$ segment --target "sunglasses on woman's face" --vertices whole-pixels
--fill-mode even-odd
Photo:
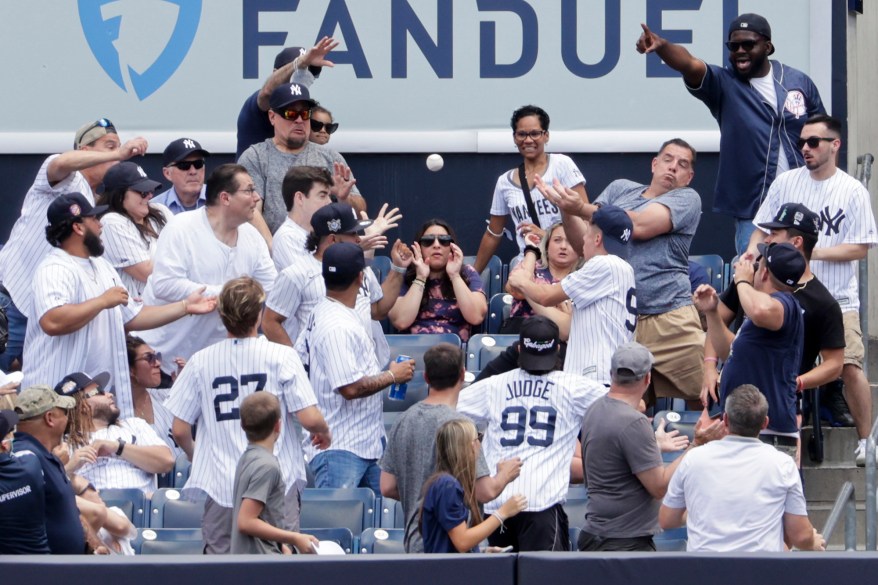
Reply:
[[[318,121],[312,118],[310,121],[311,129],[314,132],[318,132],[325,129],[328,134],[332,134],[338,129],[339,125],[338,123],[327,123]]]
[[[419,243],[421,247],[429,247],[433,245],[438,240],[441,246],[445,247],[449,247],[454,241],[451,235],[426,235],[419,238]]]

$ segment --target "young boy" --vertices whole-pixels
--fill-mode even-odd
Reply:
[[[313,553],[312,544],[320,544],[315,537],[282,529],[285,488],[277,459],[272,452],[281,431],[280,404],[276,396],[267,392],[257,392],[243,399],[240,409],[241,425],[249,443],[238,463],[235,474],[233,503],[234,507],[231,546],[231,554],[290,554],[289,544],[297,548],[300,553]]]

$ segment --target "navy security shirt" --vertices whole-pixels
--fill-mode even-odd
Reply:
[[[691,94],[706,104],[721,130],[720,154],[713,211],[741,218],[753,218],[777,173],[777,164],[781,141],[791,169],[803,166],[804,160],[796,144],[806,120],[813,115],[826,113],[816,86],[808,76],[795,69],[771,60],[777,102],[770,105],[748,81],[740,79],[731,68],[708,65],[705,76],[700,86],[696,88],[687,87]]]
[[[239,113],[237,124],[237,137],[236,160],[240,157],[243,152],[252,145],[260,143],[274,136],[274,129],[269,119],[268,113],[260,109],[257,102],[259,91],[256,91],[245,101]]]
[[[35,457],[42,469],[45,489],[45,524],[49,547],[52,554],[84,554],[85,550],[84,535],[72,487],[61,461],[32,436],[21,432],[16,432],[14,436],[14,452],[19,459]]]
[[[18,457],[5,453],[0,453],[0,555],[9,554],[50,554],[46,532],[45,519],[44,481],[40,464],[36,457],[27,455]]]

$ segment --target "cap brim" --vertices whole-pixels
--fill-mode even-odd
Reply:
[[[163,166],[168,166],[179,162],[192,155],[199,154],[204,157],[209,157],[210,153],[203,149],[196,149],[187,151],[173,158],[168,158],[163,161]]]
[[[90,217],[100,215],[108,211],[109,207],[108,205],[98,205],[93,208],[90,212],[85,213],[85,212],[80,215],[83,217]]]
[[[519,351],[518,364],[521,369],[536,371],[545,371],[554,369],[558,358],[557,346],[555,352],[542,355],[537,355],[526,352],[522,350]]]
[[[758,227],[768,229],[785,229],[794,226],[789,226],[780,222],[773,221],[771,222],[761,223],[757,224]]]
[[[358,233],[364,230],[369,227],[374,223],[373,220],[359,220],[356,225],[349,230],[342,233],[349,234],[353,234]]]
[[[76,401],[74,397],[68,396],[57,395],[56,397],[55,406],[64,409],[73,409],[76,405]]]
[[[129,189],[137,191],[143,193],[154,192],[162,188],[162,184],[158,182],[147,178],[142,180],[137,183],[130,186]]]
[[[312,108],[317,105],[316,101],[312,99],[295,99],[284,103],[280,105],[270,105],[272,110],[280,110],[285,108],[296,103],[303,102],[308,104]]]
[[[759,243],[758,245],[757,243],[757,249],[760,255],[765,256],[767,255],[767,251],[770,245],[770,244],[763,243]]]
[[[93,384],[97,384],[102,391],[106,390],[108,386],[111,379],[111,374],[105,371],[100,373],[93,378],[92,381]]]

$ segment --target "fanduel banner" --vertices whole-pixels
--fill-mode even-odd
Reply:
[[[135,132],[162,144],[181,135],[197,136],[212,151],[233,151],[236,118],[242,102],[268,78],[275,54],[284,46],[310,46],[323,35],[332,35],[342,43],[329,57],[337,66],[326,70],[312,88],[312,95],[331,110],[341,127],[332,144],[341,151],[406,152],[437,151],[478,152],[512,151],[508,122],[513,109],[531,102],[551,113],[552,147],[569,152],[651,150],[671,132],[686,136],[702,149],[716,148],[718,132],[706,108],[686,93],[681,79],[655,56],[644,57],[634,50],[641,22],[710,63],[724,63],[726,26],[741,12],[760,12],[772,23],[776,59],[811,74],[830,109],[831,3],[820,0],[430,0],[9,0],[0,6],[5,85],[0,98],[0,152],[49,152],[69,148],[75,127],[99,117],[109,117],[128,135]]]

